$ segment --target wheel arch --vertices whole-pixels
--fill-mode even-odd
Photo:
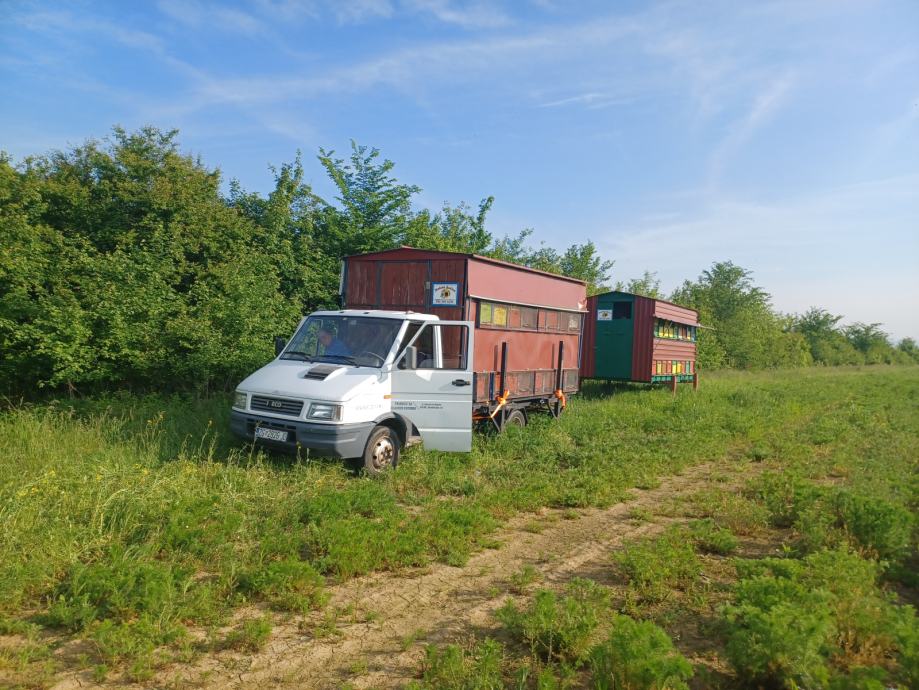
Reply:
[[[408,430],[412,428],[411,422],[404,417],[393,413],[389,413],[380,416],[374,420],[375,426],[385,426],[393,430],[396,434],[403,449],[406,446],[408,437]]]

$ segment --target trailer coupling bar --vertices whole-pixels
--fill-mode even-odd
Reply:
[[[505,390],[503,395],[496,398],[497,403],[497,407],[493,410],[489,416],[489,419],[494,419],[495,415],[505,406],[508,400],[509,390]]]

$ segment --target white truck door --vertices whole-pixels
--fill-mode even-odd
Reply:
[[[473,360],[473,323],[464,321],[434,321],[425,323],[397,357],[392,373],[391,403],[393,411],[409,419],[418,430],[427,449],[469,452],[472,445]]]

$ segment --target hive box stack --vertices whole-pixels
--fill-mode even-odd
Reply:
[[[613,291],[589,298],[583,340],[580,373],[582,378],[645,382],[666,382],[697,381],[696,360],[696,342],[699,325],[697,311],[668,302],[629,293]]]
[[[494,401],[501,392],[502,351],[506,342],[506,363],[503,389],[510,392],[509,399],[537,399],[552,395],[557,389],[558,375],[561,368],[561,390],[568,394],[578,390],[580,341],[587,304],[586,285],[583,281],[535,270],[473,254],[430,251],[403,247],[397,249],[347,257],[344,262],[341,286],[344,306],[351,309],[379,309],[437,314],[441,319],[474,321],[475,327],[473,362],[475,373],[475,402]]]

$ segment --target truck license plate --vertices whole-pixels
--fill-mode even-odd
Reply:
[[[275,441],[279,441],[283,442],[288,440],[288,431],[279,430],[262,427],[257,427],[255,430],[255,438],[258,438]]]

